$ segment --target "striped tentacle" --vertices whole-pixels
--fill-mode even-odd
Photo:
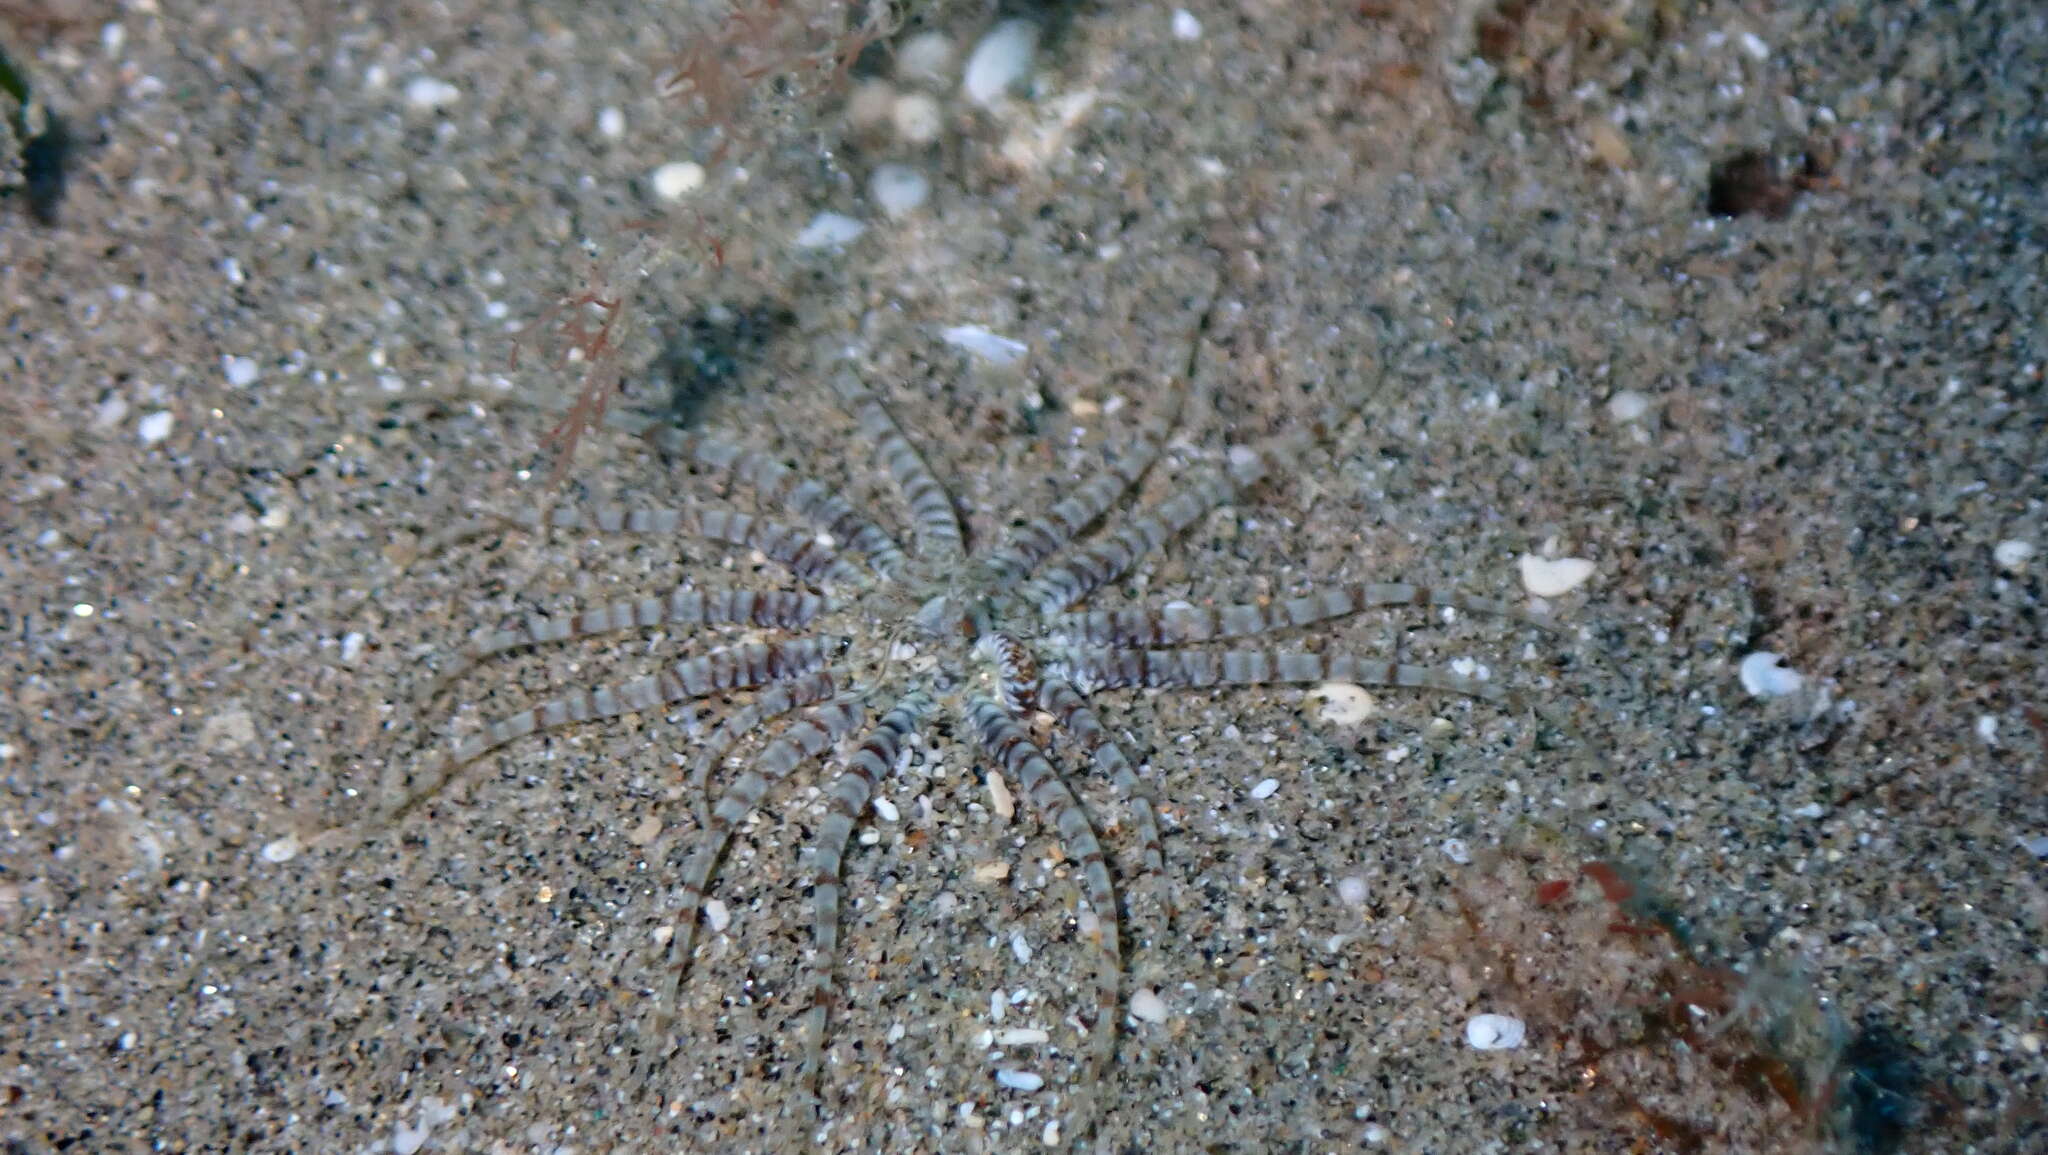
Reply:
[[[825,1033],[830,1010],[836,1001],[834,977],[839,944],[844,855],[856,825],[874,797],[881,779],[892,771],[905,742],[934,703],[924,693],[912,692],[899,701],[867,734],[827,790],[828,807],[815,852],[814,926],[815,972],[811,1006],[807,1014],[805,1053],[813,1099],[820,1097],[825,1051]]]
[[[673,921],[663,980],[656,997],[652,1017],[654,1038],[664,1038],[676,1006],[679,988],[692,962],[702,907],[709,887],[736,828],[765,797],[772,784],[785,778],[803,763],[826,752],[840,738],[859,726],[864,711],[857,700],[840,699],[818,708],[793,722],[764,749],[741,778],[722,794],[684,866],[680,903]]]
[[[1096,917],[1101,950],[1092,1070],[1085,1084],[1093,1085],[1106,1071],[1114,1050],[1121,966],[1119,919],[1114,890],[1105,856],[1083,806],[1031,738],[1025,726],[996,700],[977,694],[968,702],[967,719],[983,746],[1024,789],[1031,802],[1054,827],[1069,857],[1080,863],[1089,903]]]
[[[830,585],[853,587],[861,583],[859,571],[813,533],[773,521],[731,510],[636,507],[605,505],[586,508],[566,504],[543,510],[529,509],[505,515],[507,521],[528,529],[549,528],[593,530],[600,532],[662,535],[687,534],[717,543],[755,549],[815,588]]]
[[[667,596],[625,599],[559,616],[529,614],[522,625],[486,633],[465,649],[454,666],[440,675],[432,692],[437,695],[453,680],[490,656],[510,650],[561,642],[630,629],[670,625],[699,626],[744,625],[785,630],[802,628],[826,609],[828,602],[818,595],[798,592],[678,588]]]
[[[950,496],[877,398],[851,373],[841,373],[834,378],[835,390],[852,411],[864,434],[873,440],[880,464],[885,468],[911,507],[915,537],[920,555],[945,560],[958,560],[964,556],[964,537]]]
[[[459,740],[428,768],[426,782],[389,811],[387,819],[394,822],[440,792],[461,768],[493,750],[520,738],[575,723],[658,709],[663,706],[733,689],[748,689],[795,679],[821,668],[848,643],[842,638],[805,638],[783,642],[742,645],[679,661],[664,672],[608,686],[578,689],[487,725],[479,732]]]
[[[1441,606],[1464,612],[1502,617],[1554,633],[1561,629],[1553,617],[1502,602],[1403,582],[1352,583],[1297,597],[1215,607],[1200,607],[1185,604],[1076,612],[1059,615],[1048,622],[1050,632],[1068,642],[1111,647],[1170,646],[1257,637],[1352,615],[1368,609],[1404,606]]]
[[[1070,559],[1023,586],[1023,595],[1047,615],[1062,611],[1101,587],[1124,576],[1139,561],[1211,511],[1231,501],[1265,476],[1265,460],[1258,452],[1242,447],[1232,448],[1229,468],[1205,475],[1137,517],[1117,526]]]
[[[1150,419],[1123,454],[1065,494],[1045,515],[1035,517],[1011,529],[981,564],[996,589],[1006,589],[1023,580],[1039,563],[1073,541],[1099,518],[1145,474],[1160,454],[1179,410],[1178,404]]]
[[[1097,768],[1109,776],[1132,809],[1140,841],[1142,861],[1160,892],[1160,899],[1170,922],[1175,912],[1165,868],[1162,841],[1157,820],[1158,803],[1150,785],[1145,782],[1077,690],[1064,679],[1048,676],[1043,681],[1039,699],[1069,734],[1087,751]]]
[[[739,741],[765,724],[795,709],[812,706],[830,699],[846,681],[843,671],[825,669],[766,688],[749,704],[729,714],[708,734],[693,761],[689,778],[689,788],[702,818],[708,823],[708,788],[711,774]]]
[[[821,483],[804,476],[771,457],[706,433],[667,427],[654,436],[658,448],[705,470],[741,481],[753,489],[764,505],[778,506],[866,556],[874,570],[891,579],[901,572],[906,557],[891,537],[845,499]]]
[[[1084,694],[1111,688],[1186,688],[1348,682],[1360,685],[1424,689],[1462,695],[1518,709],[1525,707],[1520,696],[1491,682],[1461,676],[1451,671],[1338,653],[1244,649],[1222,651],[1193,649],[1086,648],[1069,651],[1058,667]]]

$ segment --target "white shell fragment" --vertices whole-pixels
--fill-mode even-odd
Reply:
[[[222,358],[224,375],[231,386],[239,388],[252,384],[259,376],[259,366],[254,359],[243,356],[229,355]]]
[[[281,864],[291,861],[302,851],[302,844],[295,834],[277,839],[263,846],[260,851],[261,857],[267,862],[274,864]]]
[[[1010,1047],[1040,1045],[1047,1043],[1050,1038],[1049,1032],[1041,1028],[1018,1027],[1008,1028],[993,1035],[992,1041],[995,1046]]]
[[[1278,778],[1268,777],[1255,784],[1250,791],[1250,797],[1255,800],[1263,800],[1271,797],[1279,790],[1280,784]]]
[[[1140,987],[1131,996],[1129,1009],[1132,1017],[1142,1022],[1157,1024],[1162,1023],[1168,1018],[1168,1008],[1163,999],[1151,989]]]
[[[137,433],[143,444],[154,444],[167,438],[171,432],[174,424],[174,415],[170,410],[153,412],[145,416],[138,422]]]
[[[713,933],[722,933],[731,925],[731,915],[726,905],[718,899],[707,899],[702,906],[705,923]]]
[[[1028,346],[1021,342],[994,333],[984,327],[973,325],[957,325],[942,330],[940,335],[946,343],[963,349],[972,355],[995,365],[1010,365],[1020,360],[1028,350]]]
[[[992,768],[987,772],[987,786],[993,811],[1003,820],[1007,821],[1015,817],[1014,798],[1000,772]]]
[[[1322,702],[1318,714],[1320,720],[1342,727],[1358,726],[1372,716],[1376,709],[1375,699],[1362,687],[1352,683],[1325,682],[1308,692],[1307,697]]]
[[[963,79],[963,88],[969,100],[983,107],[991,106],[1006,90],[1026,77],[1031,70],[1041,31],[1034,21],[1013,18],[997,24],[976,44],[966,64]]]
[[[1803,684],[1803,677],[1799,672],[1783,664],[1784,660],[1781,655],[1766,650],[1747,654],[1740,662],[1738,673],[1743,688],[1753,697],[1762,698],[1786,696],[1797,692]]]
[[[877,167],[870,179],[870,195],[886,215],[893,219],[905,216],[922,206],[929,196],[930,186],[928,179],[919,171],[909,166],[896,163],[886,163]]]
[[[1625,423],[1639,420],[1649,412],[1652,402],[1648,397],[1638,392],[1623,390],[1612,395],[1607,404],[1608,413],[1615,421]]]
[[[795,238],[795,243],[799,248],[812,249],[835,248],[848,244],[857,239],[866,231],[866,225],[857,219],[833,212],[821,212],[815,216]]]
[[[662,200],[677,201],[704,185],[707,174],[701,165],[690,161],[675,161],[663,164],[654,169],[650,178],[653,190]]]
[[[1583,558],[1545,558],[1525,553],[1519,560],[1520,576],[1526,590],[1534,596],[1547,598],[1561,596],[1587,581],[1595,572],[1595,563]]]
[[[2036,551],[2034,544],[2028,541],[2016,539],[2000,541],[1993,549],[1992,556],[1995,564],[2002,570],[2015,574],[2023,572]]]
[[[1477,1050],[1504,1050],[1520,1048],[1526,1038],[1526,1027],[1523,1021],[1510,1016],[1488,1013],[1474,1016],[1465,1024],[1465,1036],[1467,1044]]]
[[[1194,41],[1200,39],[1202,32],[1202,25],[1194,15],[1184,8],[1176,8],[1172,14],[1171,21],[1172,32],[1175,38],[1182,41]]]
[[[462,96],[461,90],[454,85],[436,78],[422,76],[410,80],[405,87],[404,94],[406,102],[415,109],[423,111],[434,111],[454,103]]]
[[[995,1078],[998,1084],[1005,1088],[1022,1092],[1035,1092],[1044,1086],[1044,1078],[1036,1073],[1003,1067],[995,1072]]]

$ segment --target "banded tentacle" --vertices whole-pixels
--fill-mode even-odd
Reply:
[[[500,747],[523,737],[572,724],[650,710],[728,690],[749,689],[795,679],[821,668],[849,642],[846,638],[828,637],[741,645],[678,661],[665,671],[612,685],[577,689],[486,725],[481,731],[458,740],[429,764],[424,785],[416,787],[386,814],[387,821],[396,821],[439,793],[465,765]]]
[[[673,1017],[681,982],[687,974],[694,955],[701,912],[708,891],[736,828],[761,802],[773,784],[785,778],[800,765],[825,753],[837,740],[857,728],[865,712],[858,700],[842,698],[817,708],[793,722],[761,752],[740,779],[723,793],[698,836],[685,865],[663,976],[655,997],[652,1018],[654,1039],[663,1038]]]

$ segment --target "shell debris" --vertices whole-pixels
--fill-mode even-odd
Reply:
[[[1486,1013],[1473,1016],[1465,1025],[1465,1038],[1468,1045],[1478,1050],[1504,1050],[1520,1048],[1526,1038],[1526,1025],[1519,1019],[1506,1015]]]
[[[1131,996],[1129,1009],[1132,1017],[1142,1022],[1157,1024],[1165,1022],[1168,1016],[1168,1007],[1162,998],[1153,989],[1140,987]]]
[[[1784,656],[1768,651],[1757,651],[1746,655],[1739,664],[1738,675],[1745,690],[1754,698],[1781,697],[1796,693],[1804,683],[1803,675],[1784,664]]]
[[[1589,580],[1595,572],[1595,563],[1585,558],[1546,558],[1531,554],[1522,554],[1518,563],[1522,582],[1526,590],[1534,596],[1547,598],[1561,596]]]
[[[1357,684],[1338,682],[1326,682],[1310,690],[1306,695],[1308,699],[1320,702],[1317,716],[1322,721],[1341,727],[1357,726],[1373,716],[1377,709],[1377,703],[1370,693]]]
[[[1006,822],[1015,817],[1015,805],[1013,796],[1000,772],[992,768],[987,773],[987,787],[994,813]]]

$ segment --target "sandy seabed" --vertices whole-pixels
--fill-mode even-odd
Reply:
[[[654,81],[682,26],[663,5],[129,3],[4,32],[80,142],[57,226],[0,205],[0,1133],[11,1151],[1017,1151],[1530,1151],[1839,1149],[2022,1152],[2043,1144],[2048,706],[2043,644],[2048,498],[2048,17],[2028,3],[1615,6],[1233,4],[1141,5],[1066,11],[1042,39],[1030,86],[993,111],[942,94],[943,132],[923,148],[848,128],[837,96],[718,157]],[[975,545],[1057,499],[1116,439],[1185,396],[1183,420],[1150,498],[1237,443],[1302,438],[1258,491],[1204,519],[1111,596],[1253,601],[1333,582],[1402,578],[1523,604],[1523,554],[1587,558],[1594,576],[1551,602],[1559,636],[1470,615],[1372,614],[1316,633],[1312,644],[1490,673],[1568,719],[1578,737],[1488,704],[1385,690],[1362,722],[1330,721],[1298,689],[1105,695],[1105,718],[1162,797],[1173,922],[1149,895],[1119,795],[1075,769],[1125,894],[1124,1021],[1112,1070],[1083,1096],[1096,959],[1077,928],[1075,865],[1022,799],[1006,819],[971,744],[935,733],[852,854],[823,1126],[798,1122],[818,775],[801,771],[740,834],[661,1069],[640,1063],[644,1017],[691,809],[675,789],[695,738],[673,717],[577,727],[508,745],[396,826],[339,850],[321,832],[360,826],[437,741],[564,687],[647,671],[689,639],[639,634],[497,658],[423,702],[470,632],[528,610],[665,590],[685,579],[786,583],[743,552],[663,541],[497,532],[442,546],[439,530],[562,495],[676,501],[703,491],[628,434],[593,431],[551,491],[541,448],[569,382],[512,353],[514,331],[599,268],[642,243],[672,257],[633,285],[626,410],[689,393],[689,421],[776,451],[907,533],[904,508],[827,381],[848,356],[950,490]],[[1716,166],[1757,150],[1785,174],[1725,217],[1707,212]],[[863,191],[891,160],[927,174],[929,202],[891,221]],[[976,324],[1027,347],[1018,366],[989,367],[939,337]],[[1749,653],[1781,654],[1796,690],[1753,697],[1737,673]],[[867,222],[844,247],[802,250],[791,240],[826,210]],[[655,167],[697,159],[708,181],[679,204],[652,193]],[[1521,1020],[1521,1047],[1475,1050],[1466,1023],[1483,1012]],[[936,27],[971,44],[984,14],[957,4]]]

